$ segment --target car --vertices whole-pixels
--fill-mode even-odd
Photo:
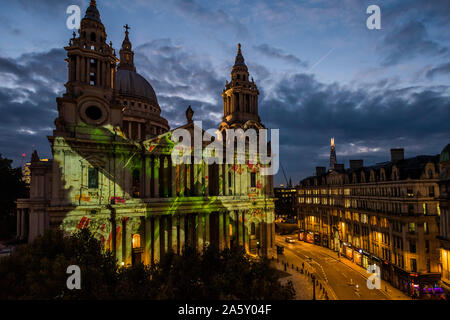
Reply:
[[[295,243],[295,240],[291,237],[286,237],[285,241],[288,243]]]

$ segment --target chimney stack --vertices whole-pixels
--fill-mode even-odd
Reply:
[[[357,159],[359,160],[349,160],[349,163],[350,169],[354,169],[352,170],[358,169],[363,167],[363,160],[361,159]]]
[[[395,162],[400,161],[404,159],[404,148],[394,148],[390,150],[391,154],[391,162]]]
[[[319,166],[317,167],[316,168],[316,176],[319,176],[326,173],[326,167],[323,167]]]

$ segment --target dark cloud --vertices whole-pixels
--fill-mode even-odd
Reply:
[[[430,79],[431,79],[438,75],[446,75],[450,74],[450,62],[447,62],[434,67],[426,72],[426,77]]]
[[[347,167],[349,158],[363,158],[367,164],[388,160],[390,147],[405,147],[407,156],[422,154],[436,154],[449,142],[450,132],[448,121],[450,114],[450,88],[445,86],[425,87],[414,86],[402,88],[393,85],[389,79],[373,83],[365,83],[355,89],[335,83],[329,84],[322,83],[309,74],[284,75],[275,77],[263,66],[256,64],[249,64],[251,71],[259,75],[256,81],[260,91],[260,116],[267,128],[280,128],[280,159],[288,175],[296,181],[312,173],[316,165],[328,165],[329,145],[330,137],[335,137],[339,162],[345,162]],[[22,55],[18,59],[0,58],[0,113],[0,153],[19,161],[21,152],[30,152],[33,144],[44,156],[51,153],[45,136],[51,133],[56,115],[55,97],[60,94],[67,76],[64,51],[55,49],[47,52]],[[221,120],[222,110],[221,93],[228,73],[218,74],[211,61],[168,39],[157,39],[136,48],[136,58],[137,70],[150,81],[156,91],[163,113],[173,127],[184,124],[186,107],[190,104],[195,111],[194,119],[204,121],[203,128],[216,128]],[[283,182],[284,178],[279,174],[276,179],[277,183]]]
[[[368,164],[389,160],[389,149],[393,147],[405,147],[407,156],[422,154],[436,154],[449,142],[450,130],[448,123],[450,116],[450,106],[449,87],[437,87],[425,88],[415,87],[399,89],[380,88],[376,83],[373,88],[367,85],[362,89],[352,90],[337,84],[327,85],[319,82],[309,75],[298,74],[282,79],[274,89],[276,93],[275,98],[263,99],[260,103],[261,116],[267,127],[280,128],[280,140],[281,145],[280,158],[285,168],[295,180],[311,174],[317,165],[328,166],[330,138],[335,136],[339,162],[344,162],[347,168],[349,159],[362,158]],[[283,182],[284,178],[279,175],[276,181]]]
[[[303,61],[297,57],[295,55],[286,53],[284,50],[270,46],[269,45],[264,43],[256,46],[253,46],[253,48],[264,55],[269,57],[274,58],[280,59],[288,63],[301,66],[303,67],[307,67],[309,65],[304,61]]]
[[[39,53],[25,54],[15,59],[0,57],[0,77],[1,81],[0,90],[0,111],[1,115],[0,122],[0,147],[1,153],[15,160],[17,165],[21,154],[25,152],[29,157],[33,149],[38,149],[41,155],[50,157],[50,149],[46,136],[50,134],[53,128],[53,122],[56,117],[56,104],[55,99],[62,91],[67,73],[64,60],[65,56],[63,49],[54,49],[47,52]]]
[[[388,66],[396,64],[418,56],[441,56],[449,53],[449,48],[441,45],[437,42],[432,40],[429,36],[425,27],[424,24],[418,21],[412,21],[393,29],[385,36],[382,42],[378,47],[378,49],[383,55],[382,65]]]
[[[202,5],[193,0],[173,0],[172,2],[176,10],[180,13],[187,17],[192,19],[196,23],[203,23],[206,25],[211,27],[224,26],[230,29],[234,30],[237,36],[242,37],[248,37],[248,29],[240,20],[233,17],[224,11],[220,9],[212,9]]]

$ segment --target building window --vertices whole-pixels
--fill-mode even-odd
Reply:
[[[429,189],[429,195],[430,197],[434,197],[435,196],[434,187],[435,186],[430,186]]]
[[[138,169],[134,169],[132,173],[132,194],[133,198],[138,198],[140,195],[140,172]]]
[[[416,242],[414,240],[410,240],[409,242],[410,252],[412,253],[416,253]]]
[[[429,233],[428,224],[427,222],[424,222],[424,233],[427,234]]]
[[[140,241],[140,235],[138,234],[134,234],[132,237],[132,247],[135,248],[139,248],[141,246]]]
[[[408,229],[409,233],[415,233],[416,229],[415,223],[414,222],[410,222],[408,225]]]
[[[251,175],[251,187],[254,188],[256,187],[256,173],[252,172]]]
[[[88,171],[88,188],[98,188],[98,169],[96,168],[89,168]]]
[[[426,240],[425,243],[425,252],[428,253],[430,252],[430,245],[429,240]]]
[[[410,197],[414,197],[413,190],[412,188],[408,188],[407,191],[407,196]]]
[[[256,233],[256,227],[254,222],[252,223],[251,224],[251,235],[255,235]]]
[[[412,258],[410,260],[411,270],[412,272],[416,272],[417,270],[417,266],[416,259]]]

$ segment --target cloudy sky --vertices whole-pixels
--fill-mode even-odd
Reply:
[[[450,140],[450,4],[448,0],[371,1],[355,0],[331,1],[314,0],[309,1],[229,0],[220,1],[180,0],[138,0],[132,1],[98,0],[97,4],[110,41],[118,50],[124,35],[122,26],[127,23],[131,26],[130,37],[134,47],[138,72],[148,79],[156,91],[163,115],[173,127],[185,122],[184,110],[192,104],[196,119],[204,121],[204,128],[217,127],[222,116],[221,93],[233,65],[237,42],[242,43],[243,53],[251,75],[260,89],[259,106],[261,119],[267,128],[280,128],[280,158],[287,175],[295,182],[313,173],[315,166],[328,166],[330,137],[335,137],[338,162],[348,165],[348,159],[364,159],[366,165],[388,160],[390,147],[404,147],[406,156],[439,153]],[[73,33],[66,26],[66,8],[72,4],[80,5],[83,16],[89,0],[1,0],[0,25],[2,32],[0,39],[0,153],[20,164],[23,152],[28,160],[34,148],[43,157],[52,155],[46,137],[52,133],[56,111],[55,98],[62,93],[67,79],[64,48]],[[373,3],[381,7],[381,30],[370,30],[366,28],[367,7]],[[280,173],[276,178],[276,185],[285,181]]]

